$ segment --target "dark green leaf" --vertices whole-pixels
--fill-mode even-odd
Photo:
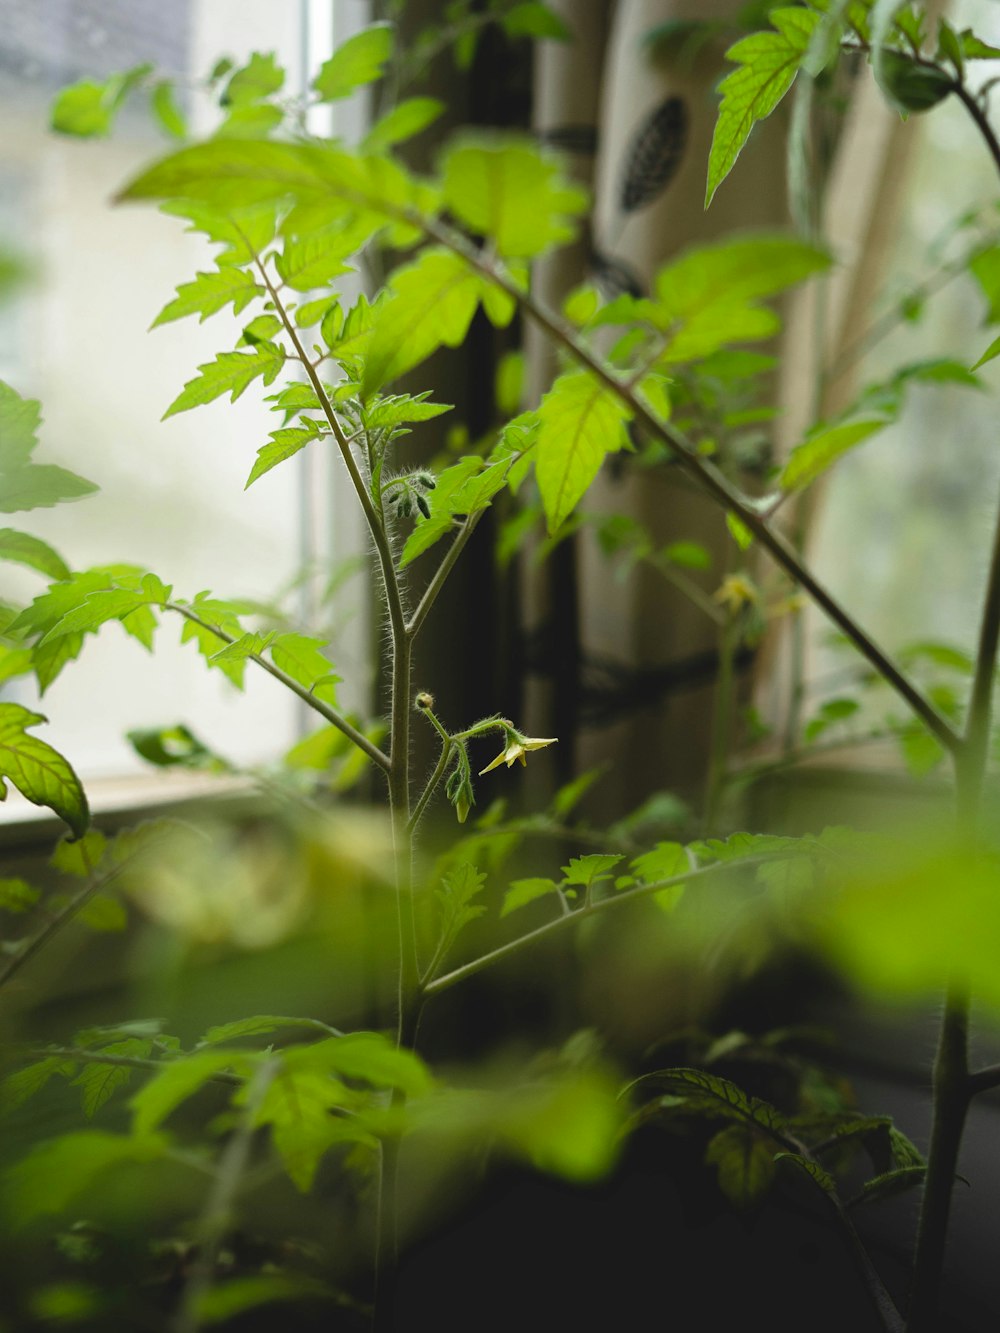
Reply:
[[[81,1088],[82,1105],[85,1116],[89,1119],[121,1088],[126,1087],[134,1071],[127,1066],[86,1061],[73,1083]],[[152,1039],[131,1038],[105,1046],[100,1050],[101,1054],[142,1059],[148,1058],[152,1048]]]
[[[22,1157],[8,1173],[5,1194],[6,1205],[16,1224],[22,1226],[41,1214],[62,1212],[105,1171],[130,1163],[150,1161],[162,1156],[168,1145],[161,1136],[121,1136],[94,1130],[81,1130],[39,1143]]]
[[[533,2],[517,3],[502,16],[500,22],[507,36],[514,37],[549,38],[564,41],[571,40],[572,33],[563,19],[545,4]]]
[[[727,1198],[739,1208],[746,1209],[759,1202],[769,1189],[775,1174],[774,1143],[747,1125],[731,1125],[716,1134],[707,1145],[705,1163],[716,1166],[720,1188]]]

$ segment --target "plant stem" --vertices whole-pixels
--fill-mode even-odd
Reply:
[[[388,772],[390,765],[389,757],[336,710],[330,705],[318,699],[312,692],[282,670],[259,654],[251,653],[247,657],[277,680],[346,736],[378,766]],[[190,607],[182,603],[166,602],[163,608],[175,612],[218,637],[223,643],[232,644],[236,639],[219,627],[206,620]]]
[[[428,997],[441,992],[547,936],[571,924],[605,912],[668,888],[686,884],[736,868],[730,863],[720,862],[692,870],[676,876],[616,892],[614,897],[605,898],[574,909],[567,915],[563,914],[523,935],[505,943],[443,975],[428,981],[422,987],[423,994]],[[793,851],[740,859],[739,869],[788,858]]]
[[[676,457],[679,466],[725,509],[738,517],[776,562],[836,624],[950,753],[956,753],[961,741],[956,730],[892,660],[808,569],[791,543],[761,516],[711,463],[697,453],[677,430],[659,419],[633,390],[619,380],[603,361],[578,340],[570,326],[535,301],[510,276],[477,251],[458,233],[433,219],[407,214],[408,220],[418,223],[431,238],[446,246],[518,302],[526,315],[629,407],[636,421],[652,436],[662,441]]]
[[[239,1124],[222,1153],[198,1226],[200,1241],[198,1256],[184,1289],[178,1311],[170,1326],[171,1333],[197,1333],[202,1324],[200,1306],[212,1284],[220,1246],[232,1221],[231,1210],[248,1162],[253,1135],[255,1114],[277,1072],[277,1061],[269,1061],[261,1066],[249,1085],[245,1107]]]
[[[485,510],[481,510],[467,517],[439,565],[406,626],[407,630],[411,637],[415,637],[437,598],[447,578],[457,561]]]
[[[437,763],[424,788],[408,821],[408,826],[411,831],[415,829],[418,824],[422,814],[443,776],[452,750],[452,743],[450,737],[443,743]]]
[[[927,1171],[919,1219],[907,1333],[931,1333],[936,1321],[952,1193],[965,1121],[971,1096],[978,1090],[976,1078],[970,1076],[968,1054],[969,996],[956,978],[946,996],[933,1077],[933,1119]],[[957,815],[959,837],[964,841],[978,837],[982,791],[987,763],[993,688],[1000,637],[1000,511],[998,507],[968,715],[962,748],[956,759]]]

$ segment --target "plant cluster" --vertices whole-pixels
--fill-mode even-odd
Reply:
[[[998,338],[971,369],[954,361],[924,362],[865,392],[841,419],[817,422],[779,466],[757,458],[758,494],[744,492],[727,438],[768,418],[746,387],[774,364],[745,345],[770,340],[780,326],[773,299],[830,269],[828,249],[796,234],[741,235],[691,249],[662,266],[648,295],[579,287],[556,312],[536,300],[531,266],[576,237],[589,202],[557,157],[526,136],[462,131],[445,142],[431,175],[411,171],[397,150],[441,114],[440,102],[401,94],[442,48],[468,63],[487,22],[516,38],[567,35],[544,4],[457,5],[411,49],[398,49],[391,22],[372,24],[339,47],[314,76],[308,101],[325,104],[379,84],[383,110],[355,146],[308,134],[303,100],[283,96],[284,73],[269,53],[211,74],[222,118],[214,135],[176,148],[123,186],[118,201],[156,204],[219,247],[212,266],[183,283],[154,324],[231,309],[246,320],[237,344],[201,366],[165,411],[166,417],[261,386],[278,422],[250,467],[247,487],[308,448],[336,455],[369,530],[373,589],[388,628],[391,698],[386,720],[350,716],[338,705],[335,645],[270,618],[259,605],[172,587],[161,573],[120,564],[76,571],[45,541],[9,528],[0,533],[0,556],[31,567],[49,582],[29,606],[3,608],[2,678],[32,673],[43,692],[110,621],[150,648],[166,620],[238,688],[248,670],[265,672],[314,711],[323,726],[286,756],[277,833],[155,822],[109,836],[91,825],[85,792],[69,761],[33,733],[46,719],[18,703],[0,702],[0,777],[67,822],[46,891],[21,876],[0,880],[0,907],[28,922],[4,947],[0,988],[20,979],[71,921],[120,929],[127,904],[208,946],[229,935],[259,944],[304,927],[347,969],[365,949],[377,956],[370,1023],[348,1029],[339,1013],[246,1016],[180,1036],[150,1018],[91,1025],[54,1041],[10,1042],[6,1114],[74,1086],[91,1125],[43,1134],[8,1167],[2,1202],[14,1245],[55,1232],[61,1274],[15,1296],[11,1319],[194,1330],[282,1302],[354,1326],[391,1320],[397,1245],[415,1228],[426,1159],[445,1176],[489,1151],[582,1184],[602,1179],[640,1128],[689,1126],[732,1205],[752,1211],[787,1175],[839,1228],[882,1327],[916,1333],[936,1326],[950,1200],[965,1117],[973,1096],[1000,1083],[1000,1071],[970,1067],[968,991],[996,1006],[997,850],[982,811],[1000,620],[1000,537],[991,555],[978,647],[963,655],[928,646],[900,661],[873,639],[812,572],[782,521],[807,488],[896,417],[910,382],[980,383],[974,371],[1000,354]],[[763,613],[811,599],[907,712],[895,728],[916,755],[954,762],[958,828],[917,844],[830,828],[798,838],[711,828],[694,839],[653,804],[603,830],[579,816],[593,773],[560,788],[544,812],[512,817],[494,806],[474,816],[484,785],[553,744],[499,713],[454,726],[411,667],[417,635],[433,632],[436,600],[483,517],[502,494],[561,541],[582,522],[579,506],[606,459],[622,452],[650,467],[665,459],[720,507],[745,561],[711,598],[687,574],[705,561],[683,534],[661,551],[627,515],[597,522],[607,551],[653,562],[723,626],[729,653],[761,630]],[[690,1037],[678,1062],[628,1078],[591,1033],[492,1081],[421,1053],[438,998],[516,956],[527,968],[549,940],[586,937],[614,914],[663,946],[664,957],[732,959],[782,943],[812,950],[843,975],[884,995],[947,990],[934,1078],[935,1124],[927,1159],[887,1117],[863,1114],[791,1031]],[[769,11],[728,53],[705,202],[721,187],[753,128],[795,87],[791,176],[802,185],[812,96],[840,60],[868,62],[888,99],[906,115],[957,97],[1000,170],[1000,146],[967,71],[1000,51],[941,20],[932,36],[921,7],[883,0],[819,0]],[[533,323],[559,351],[559,372],[536,406],[501,388],[505,417],[477,451],[414,467],[404,439],[450,410],[430,394],[395,391],[440,348],[462,345],[479,311],[497,329]],[[34,457],[41,408],[4,383],[0,388],[0,509],[26,511],[86,496],[93,484]],[[146,86],[165,131],[187,138],[171,84],[144,66],[108,81],[76,84],[57,97],[52,124],[64,134],[106,134],[122,101]],[[860,1237],[856,1216],[870,1201],[912,1186],[922,1193],[910,1291],[891,1292]],[[326,1217],[314,1242],[254,1241],[235,1219],[283,1171],[309,1219],[320,1190]],[[134,737],[151,761],[225,770],[206,744],[181,725]],[[381,786],[388,818],[363,830],[328,799],[365,774]],[[169,1204],[127,1255],[122,1220],[169,1180]],[[807,745],[848,723],[861,707],[854,697],[828,700],[804,728]],[[385,282],[347,307],[337,281],[369,257],[385,266]],[[998,249],[980,244],[967,261],[1000,319]],[[538,836],[570,849],[558,873],[516,874]],[[463,829],[434,858],[429,813],[443,794]],[[427,727],[440,748],[430,773],[414,772],[412,728]],[[769,604],[749,563],[759,555],[783,576]],[[915,669],[930,662],[966,683],[943,691]],[[102,1280],[107,1262],[138,1268],[137,1282]],[[500,530],[509,547],[527,530],[522,516]],[[278,901],[264,884],[269,866],[283,888]],[[701,40],[692,25],[663,39]]]

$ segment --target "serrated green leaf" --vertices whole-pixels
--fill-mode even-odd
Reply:
[[[94,632],[111,620],[121,620],[126,628],[147,647],[151,647],[151,628],[155,628],[156,620],[150,621],[148,613],[144,618],[137,618],[137,614],[144,608],[164,605],[170,598],[172,589],[152,574],[144,574],[136,588],[112,587],[89,593],[46,631],[41,640],[42,644],[62,636]]]
[[[231,304],[236,316],[256,297],[263,295],[265,290],[248,271],[231,265],[227,265],[213,272],[198,273],[192,282],[179,285],[177,297],[159,313],[150,328],[198,313],[200,322]]]
[[[825,1169],[812,1159],[797,1153],[789,1152],[778,1152],[774,1158],[774,1162],[789,1162],[810,1179],[813,1183],[830,1196],[836,1197],[836,1184],[834,1178]]]
[[[778,484],[786,491],[802,490],[810,485],[844,454],[883,429],[887,423],[883,417],[838,424],[831,427],[819,427],[810,432],[804,441],[793,449],[778,478]]]
[[[297,326],[301,328],[311,328],[320,324],[328,314],[339,309],[339,299],[334,296],[327,295],[305,303],[297,308],[294,313],[294,319]],[[293,386],[307,388],[312,392],[311,385]]]
[[[134,1070],[126,1066],[94,1062],[86,1062],[72,1083],[81,1088],[82,1105],[85,1116],[89,1119],[121,1088],[127,1086]],[[152,1048],[152,1039],[132,1038],[102,1047],[100,1054],[144,1059],[149,1057]]]
[[[12,529],[0,529],[0,558],[25,565],[36,570],[57,582],[70,578],[70,571],[60,555],[44,541],[31,535]]]
[[[256,461],[245,484],[245,490],[258,479],[276,466],[299,453],[304,447],[323,433],[320,424],[307,419],[302,425],[280,429],[271,433],[270,442],[262,447],[258,452]]]
[[[768,16],[773,29],[743,38],[727,51],[726,58],[739,66],[722,80],[718,88],[722,98],[710,152],[705,207],[709,206],[716,190],[732,169],[755,124],[771,114],[791,87],[809,47],[815,29],[821,16],[812,10],[790,7],[771,10]]]
[[[883,1173],[870,1179],[863,1184],[861,1193],[852,1200],[852,1204],[874,1202],[906,1191],[922,1184],[927,1170],[926,1166],[914,1165]]]
[[[279,65],[273,52],[266,53],[254,52],[247,64],[232,74],[222,98],[223,105],[239,106],[259,102],[281,89],[284,83],[285,73]]]
[[[429,420],[453,409],[453,405],[436,403],[428,401],[430,390],[415,396],[406,394],[377,397],[363,409],[362,418],[367,430],[391,429],[404,424]]]
[[[655,1072],[644,1077],[671,1094],[675,1110],[750,1123],[768,1133],[780,1135],[788,1129],[786,1120],[773,1106],[759,1098],[750,1096],[731,1081],[695,1068],[680,1067]]]
[[[266,632],[250,632],[243,634],[240,638],[220,649],[212,655],[211,664],[217,665],[223,662],[245,661],[252,656],[261,654],[269,646],[275,635],[274,631]]]
[[[75,1074],[78,1067],[76,1063],[66,1060],[63,1056],[45,1058],[26,1067],[5,1078],[0,1086],[0,1104],[6,1109],[14,1109],[42,1090],[54,1076],[69,1078]]]
[[[277,221],[276,205],[268,202],[249,206],[232,205],[224,212],[217,212],[208,205],[185,199],[173,199],[161,205],[161,211],[184,219],[191,224],[186,230],[203,233],[211,242],[225,247],[216,258],[217,265],[244,265],[254,261],[274,238]]]
[[[367,152],[379,152],[414,137],[440,117],[446,108],[444,102],[432,97],[415,97],[404,100],[393,107],[375,123],[362,140],[361,147]]]
[[[342,44],[322,66],[312,85],[322,101],[335,101],[349,96],[356,88],[369,84],[381,77],[385,65],[393,53],[394,31],[390,23],[376,23],[355,34]]]
[[[295,1058],[294,1053],[285,1053],[277,1074],[269,1085],[253,1116],[254,1125],[270,1125],[274,1145],[294,1185],[303,1193],[310,1189],[321,1158],[332,1147],[346,1142],[365,1143],[374,1148],[377,1142],[361,1126],[333,1113],[351,1104],[354,1099],[346,1086],[321,1069]],[[247,1091],[244,1087],[233,1099],[237,1105],[246,1104]]]
[[[434,891],[440,909],[441,927],[439,951],[442,960],[462,929],[486,912],[485,906],[471,902],[481,891],[487,876],[469,862],[463,861],[447,872],[442,878],[440,887]]]
[[[96,485],[61,467],[49,464],[30,464],[16,470],[0,471],[0,513],[10,513],[50,507],[63,502],[75,500],[94,493],[99,489]]]
[[[367,226],[363,221],[360,226],[342,225],[311,233],[299,239],[289,239],[282,250],[275,255],[275,267],[283,282],[295,291],[306,292],[328,285],[334,278],[353,271],[354,266],[345,261],[364,246],[369,234]]]
[[[480,299],[482,282],[474,270],[459,257],[444,248],[432,247],[423,251],[417,260],[395,271],[390,280],[390,296],[380,307],[365,359],[362,395],[367,399],[384,384],[419,364],[441,346],[458,346],[464,339]]]
[[[554,880],[541,877],[530,877],[513,881],[505,893],[500,914],[501,918],[541,897],[558,892],[558,887]]]
[[[577,885],[588,888],[596,883],[610,878],[610,871],[625,858],[620,854],[589,854],[571,858],[566,866],[561,867],[564,877],[564,883],[568,885]]]
[[[619,449],[626,443],[625,424],[632,412],[614,392],[585,371],[572,371],[560,376],[542,400],[538,410],[539,428],[536,447],[535,470],[550,533],[554,533],[569,516],[597,474],[606,455]]]
[[[200,375],[186,384],[184,389],[163,415],[163,421],[175,414],[209,402],[226,393],[230,393],[230,401],[234,403],[256,378],[262,377],[265,385],[271,384],[282,368],[285,358],[284,349],[275,343],[260,343],[249,353],[235,352],[219,354],[214,361],[199,366]]]
[[[5,779],[9,780],[25,798],[34,804],[50,808],[66,822],[76,836],[83,836],[90,820],[87,799],[79,779],[66,759],[47,743],[27,734],[27,728],[46,722],[45,717],[15,703],[0,703],[0,800],[6,799],[7,789]]]
[[[133,1113],[133,1133],[142,1138],[157,1128],[178,1106],[196,1093],[209,1080],[222,1073],[233,1072],[246,1078],[253,1069],[258,1056],[254,1053],[239,1050],[213,1049],[193,1052],[165,1063],[130,1100],[129,1105]]]
[[[161,80],[154,85],[151,94],[151,109],[165,132],[176,139],[183,139],[187,137],[188,130],[184,116],[176,100],[174,86],[172,80]]]
[[[341,680],[323,650],[327,645],[327,641],[286,631],[275,636],[269,647],[270,655],[275,665],[321,700],[332,704],[336,702],[335,684]]]
[[[461,140],[448,149],[442,163],[444,200],[456,217],[473,231],[489,238],[502,258],[532,258],[558,244],[571,240],[577,230],[573,219],[584,211],[589,201],[586,192],[563,176],[560,163],[545,154],[535,143],[514,137],[492,136]]]
[[[489,506],[494,496],[503,488],[511,467],[512,459],[508,458],[484,466],[481,459],[471,456],[462,459],[439,475],[433,495],[432,517],[419,520],[408,538],[403,550],[400,565],[404,568],[449,532],[458,518],[475,513]]]

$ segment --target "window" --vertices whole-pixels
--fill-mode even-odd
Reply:
[[[31,282],[0,310],[0,375],[43,405],[40,454],[99,483],[100,494],[81,503],[17,516],[17,527],[46,538],[75,569],[124,560],[154,571],[185,597],[207,587],[222,597],[288,597],[315,634],[313,582],[298,576],[312,561],[345,559],[362,548],[352,507],[340,513],[332,469],[320,455],[274,471],[244,494],[244,484],[257,450],[276,421],[252,391],[232,407],[225,401],[161,422],[162,413],[200,364],[235,342],[244,322],[219,314],[203,326],[191,319],[146,331],[179,282],[188,281],[212,252],[177,221],[151,209],[112,207],[111,196],[142,164],[172,148],[141,104],[126,109],[109,140],[62,139],[47,130],[51,94],[70,80],[107,75],[148,60],[175,78],[195,133],[205,129],[211,109],[198,86],[222,54],[242,63],[254,51],[275,51],[294,93],[332,45],[335,7],[328,1],[278,4],[230,0],[56,0],[43,6],[0,0],[0,93],[6,134],[0,142],[0,252],[16,252],[30,268]],[[44,735],[88,778],[134,773],[144,767],[124,738],[130,729],[184,722],[218,751],[240,764],[262,760],[293,741],[307,723],[304,709],[261,673],[249,672],[242,697],[179,639],[179,625],[166,618],[154,657],[114,625],[101,632],[40,700],[27,678],[8,683],[4,695],[41,710],[51,721]],[[345,678],[362,681],[365,635],[360,612],[337,607],[343,633],[337,647]],[[41,590],[37,575],[6,565],[3,598],[23,603]],[[337,4],[337,40],[365,21],[366,4]]]

